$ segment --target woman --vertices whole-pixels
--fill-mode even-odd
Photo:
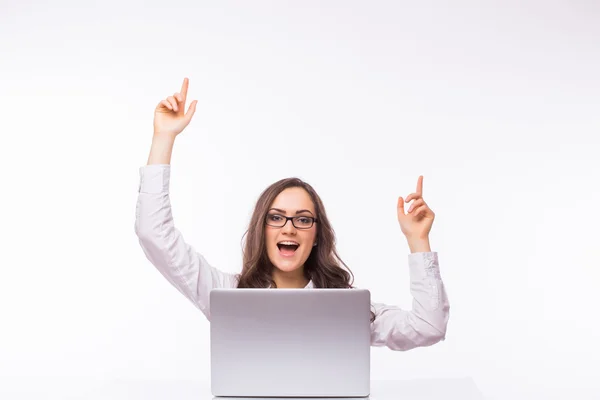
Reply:
[[[262,193],[257,202],[247,233],[241,274],[226,273],[212,266],[186,242],[174,225],[169,198],[170,160],[175,137],[189,124],[195,112],[197,101],[193,101],[185,114],[185,107],[189,80],[185,78],[180,92],[161,101],[155,109],[153,141],[147,165],[140,168],[140,184],[136,212],[135,230],[142,248],[151,263],[210,320],[209,294],[211,289],[223,287],[230,288],[351,288],[352,274],[336,253],[335,236],[320,198],[310,185],[296,178],[284,179],[273,184]],[[428,237],[435,215],[424,201],[422,195],[423,176],[418,179],[416,192],[398,200],[398,221],[412,253],[408,257],[414,308],[409,312],[396,306],[372,303],[371,346],[386,346],[393,350],[404,350],[434,344],[444,339],[449,316],[449,303],[439,271],[437,252],[431,252]],[[414,201],[405,214],[403,203]]]

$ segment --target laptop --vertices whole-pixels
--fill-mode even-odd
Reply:
[[[368,397],[370,390],[370,292],[365,289],[325,289],[319,288],[281,289],[217,288],[210,292],[211,389],[213,396],[252,397]]]

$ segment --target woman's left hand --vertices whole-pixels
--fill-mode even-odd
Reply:
[[[419,176],[417,186],[416,192],[410,194],[404,199],[399,196],[397,209],[398,215],[398,220],[403,234],[409,239],[419,240],[428,238],[435,216],[434,212],[430,209],[423,199],[422,194],[423,180],[423,176]],[[404,204],[414,200],[405,214],[404,208]]]

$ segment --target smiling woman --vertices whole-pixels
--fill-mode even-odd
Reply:
[[[170,160],[176,136],[188,125],[195,111],[196,101],[185,111],[188,83],[186,77],[181,91],[161,101],[156,107],[152,145],[147,165],[140,168],[140,183],[136,210],[135,231],[145,255],[162,275],[210,319],[210,291],[216,288],[352,288],[353,274],[340,258],[335,247],[335,234],[320,198],[311,185],[297,178],[282,179],[265,189],[258,199],[245,236],[242,272],[238,274],[226,273],[213,266],[186,241],[174,224],[169,196]],[[396,306],[372,302],[371,346],[385,346],[394,350],[402,350],[431,345],[444,339],[449,316],[449,303],[439,270],[437,253],[431,251],[428,236],[435,216],[422,197],[423,176],[417,181],[417,190],[405,198],[399,197],[397,209],[399,225],[408,242],[411,253],[408,258],[413,304],[411,311]],[[410,207],[405,213],[403,204],[412,202]]]
[[[327,216],[322,201],[314,189],[307,183],[297,178],[289,178],[278,181],[267,188],[260,196],[255,207],[246,236],[242,271],[240,275],[238,288],[261,288],[268,287],[287,288],[310,287],[329,288],[350,288],[352,273],[339,257],[335,248],[335,235]]]

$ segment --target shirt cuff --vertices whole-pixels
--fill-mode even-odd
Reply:
[[[151,164],[139,168],[140,181],[138,191],[140,193],[168,193],[170,180],[170,164]]]
[[[411,275],[418,276],[427,276],[440,277],[438,254],[437,252],[418,252],[409,254],[408,258],[410,271]]]

